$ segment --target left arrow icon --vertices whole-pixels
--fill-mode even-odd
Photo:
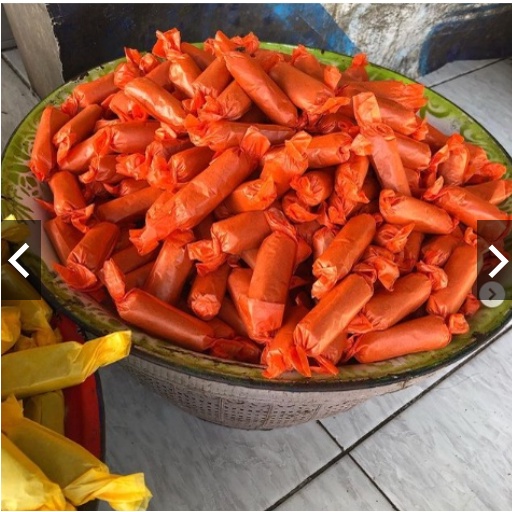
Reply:
[[[8,260],[8,261],[25,279],[30,274],[18,263],[18,259],[29,247],[28,243],[24,243]]]

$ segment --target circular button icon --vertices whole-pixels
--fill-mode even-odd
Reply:
[[[500,283],[493,281],[488,281],[482,285],[479,291],[479,298],[482,303],[487,307],[492,308],[498,307],[504,302],[506,295],[505,289]]]

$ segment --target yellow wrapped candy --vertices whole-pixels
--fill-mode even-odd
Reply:
[[[14,346],[12,350],[15,351],[20,351],[35,348],[38,346],[35,339],[32,337],[28,337],[22,334],[18,339]]]
[[[21,334],[21,324],[20,317],[21,313],[19,308],[10,306],[1,307],[1,354],[3,354],[14,346]]]
[[[2,403],[2,430],[11,441],[42,469],[47,476],[61,487],[65,496],[75,507],[95,499],[106,500],[114,510],[145,510],[152,495],[145,485],[143,473],[124,476],[110,474],[108,467],[78,444],[24,417],[20,406],[13,396]]]
[[[1,236],[2,240],[13,243],[21,243],[25,241],[28,237],[30,233],[29,227],[26,223],[17,221],[14,215],[8,215],[1,223]]]
[[[2,510],[27,510],[31,511],[43,509],[50,510],[66,510],[66,504],[64,496],[59,486],[48,479],[41,469],[24,454],[9,438],[2,434],[1,438],[1,475],[2,489],[1,506]]]
[[[12,394],[19,398],[35,395],[79,384],[100,367],[117,361],[127,356],[131,346],[131,331],[120,331],[82,344],[71,341],[7,354],[1,358],[1,391],[2,399]]]
[[[65,406],[64,395],[61,390],[58,390],[30,397],[24,401],[24,416],[62,435],[65,434],[64,428],[65,416]]]

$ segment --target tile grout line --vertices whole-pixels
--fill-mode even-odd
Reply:
[[[34,92],[30,83],[20,72],[16,67],[5,54],[6,53],[2,52],[1,58],[20,80],[38,100],[40,100],[38,95]]]
[[[396,506],[378,486],[376,482],[370,477],[364,469],[351,454],[351,452],[370,437],[381,428],[398,416],[426,394],[445,380],[467,363],[475,358],[486,349],[508,332],[512,330],[512,324],[504,328],[503,332],[497,333],[496,337],[488,343],[478,349],[459,365],[451,370],[411,400],[398,409],[379,423],[372,429],[358,439],[347,448],[344,449],[326,427],[320,421],[316,421],[342,451],[325,464],[320,468],[307,477],[294,488],[265,510],[272,511],[282,504],[307,485],[347,455],[360,467],[363,472],[394,508],[395,510],[399,510]]]
[[[510,57],[503,57],[492,62],[481,66],[481,67],[476,68],[469,71],[464,72],[458,75],[439,81],[441,82],[429,84],[427,87],[430,89],[449,82],[456,79],[470,74],[477,71],[481,70],[498,63],[502,61],[506,60]],[[418,80],[422,79],[420,77]]]

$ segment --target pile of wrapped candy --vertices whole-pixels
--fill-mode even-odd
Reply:
[[[447,346],[453,334],[468,331],[467,320],[480,306],[472,292],[483,242],[500,244],[510,216],[496,206],[512,194],[512,181],[503,179],[506,166],[489,161],[485,151],[457,134],[446,136],[417,115],[427,102],[422,85],[391,80],[369,81],[366,56],[357,55],[345,71],[323,64],[302,45],[290,55],[260,48],[256,35],[229,38],[220,31],[200,48],[182,41],[178,29],[158,33],[151,54],[125,48],[126,58],[111,74],[77,86],[61,106],[47,106],[42,116],[29,165],[36,176],[50,185],[54,202],[44,204],[56,216],[46,223],[46,230],[62,263],[55,269],[70,286],[102,301],[112,300],[124,321],[184,348],[227,359],[263,364],[266,377],[273,378],[287,371],[337,373],[339,364],[352,360],[367,363]],[[478,220],[502,221],[483,233],[476,233]]]
[[[9,252],[9,243],[19,243],[27,234],[27,226],[9,219],[2,223],[1,398],[1,420],[2,510],[72,510],[95,499],[106,500],[114,510],[145,510],[151,497],[142,473],[124,476],[111,474],[108,467],[84,447],[66,436],[73,428],[68,416],[73,411],[76,415],[79,404],[67,402],[62,390],[82,383],[100,367],[117,361],[127,356],[131,346],[131,335],[130,331],[113,333],[84,343],[73,324],[66,318],[57,320],[57,328],[51,325],[53,311],[31,286],[9,263],[3,263]],[[90,425],[80,425],[80,429],[86,429]]]

